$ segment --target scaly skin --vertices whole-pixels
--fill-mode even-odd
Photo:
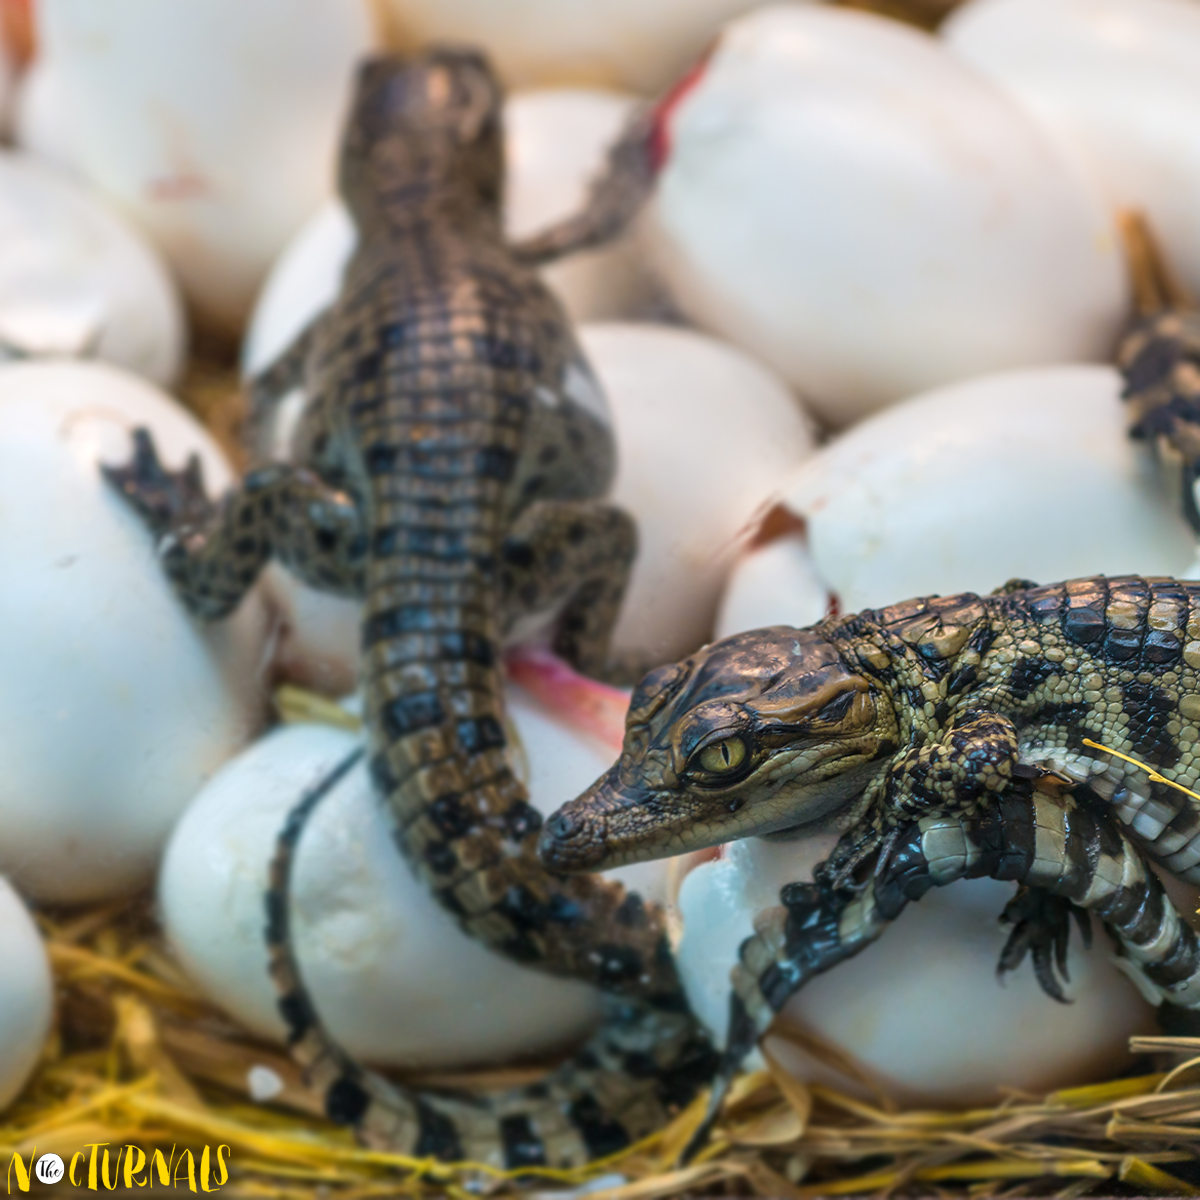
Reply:
[[[1000,967],[1013,967],[1029,949],[1045,990],[1060,997],[1052,965],[1064,966],[1067,907],[1091,908],[1122,938],[1129,959],[1173,1026],[1200,1017],[1200,964],[1195,939],[1156,888],[1142,859],[1155,860],[1179,878],[1200,883],[1200,802],[1149,777],[1145,770],[1085,744],[1085,738],[1146,763],[1164,778],[1195,790],[1200,774],[1200,582],[1097,577],[1041,587],[1016,581],[994,595],[919,599],[798,630],[781,626],[730,637],[647,676],[632,698],[621,760],[588,791],[545,822],[539,851],[552,870],[593,870],[698,849],[747,836],[796,837],[816,821],[836,818],[845,832],[809,887],[784,889],[782,908],[763,915],[734,972],[729,1038],[710,1116],[741,1061],[787,998],[812,975],[863,949],[897,910],[889,873],[913,866],[922,888],[974,873],[1027,884],[1007,912],[1016,926]],[[920,869],[912,829],[921,832],[920,854],[942,864]],[[1054,783],[1074,788],[1075,798],[1053,799]]]
[[[159,536],[163,564],[190,611],[217,620],[233,610],[272,555],[317,588],[365,598],[363,677],[371,770],[405,857],[470,935],[524,963],[589,981],[648,1007],[619,1009],[591,1049],[543,1087],[484,1101],[403,1094],[362,1072],[328,1039],[300,983],[287,936],[287,890],[294,846],[322,788],[301,804],[280,841],[268,903],[272,968],[296,1051],[325,1095],[331,1116],[355,1124],[370,1143],[408,1152],[521,1166],[570,1164],[613,1151],[659,1126],[712,1074],[712,1053],[688,1015],[659,912],[607,881],[547,873],[534,853],[541,821],[509,765],[503,719],[501,646],[518,622],[555,625],[554,647],[583,671],[600,671],[634,551],[634,529],[626,514],[600,502],[613,472],[614,446],[603,398],[557,302],[502,241],[499,218],[502,172],[499,90],[486,64],[474,54],[443,51],[406,64],[384,58],[363,66],[343,148],[340,185],[360,239],[338,299],[254,385],[252,420],[261,429],[278,397],[302,382],[310,399],[294,444],[293,462],[257,468],[215,508],[206,503],[197,472],[166,473],[143,433],[131,466],[108,473]]]
[[[1118,353],[1118,363],[1125,380],[1125,397],[1130,405],[1130,435],[1153,442],[1162,463],[1176,483],[1184,515],[1195,531],[1200,534],[1200,510],[1197,506],[1195,484],[1200,475],[1200,312],[1181,307],[1166,307],[1138,319],[1123,340]]]

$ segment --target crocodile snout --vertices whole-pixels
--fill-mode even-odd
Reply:
[[[553,814],[543,825],[538,844],[538,854],[543,864],[551,870],[568,872],[588,870],[601,860],[605,852],[603,824],[575,809],[582,801],[574,801]]]

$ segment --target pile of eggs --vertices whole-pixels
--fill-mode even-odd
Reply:
[[[102,480],[99,466],[126,460],[134,427],[149,427],[169,468],[197,455],[213,495],[236,477],[216,441],[175,398],[189,335],[241,340],[246,375],[266,366],[333,296],[356,235],[332,188],[335,150],[355,61],[373,49],[447,38],[482,43],[508,82],[506,230],[521,238],[574,211],[630,112],[656,95],[664,160],[649,207],[618,242],[545,268],[610,399],[621,461],[613,498],[636,516],[642,546],[615,647],[659,662],[684,656],[714,636],[936,593],[1095,573],[1193,574],[1197,546],[1143,447],[1128,441],[1113,352],[1131,305],[1116,217],[1123,206],[1146,212],[1184,284],[1200,295],[1199,9],[1189,0],[967,0],[937,34],[814,1],[759,6],[748,0],[297,0],[174,0],[169,12],[132,0],[35,0],[36,52],[5,49],[0,94],[16,148],[0,151],[0,851],[0,1106],[20,1091],[52,1021],[45,950],[25,905],[90,905],[156,883],[160,917],[174,955],[198,987],[254,1033],[280,1038],[262,933],[267,860],[285,813],[358,739],[351,698],[340,722],[269,728],[269,690],[285,678],[337,697],[354,691],[359,607],[311,591],[272,567],[229,622],[204,627],[185,616],[164,581],[145,530]],[[1034,1090],[1082,1082],[1120,1065],[1128,1035],[1152,1027],[1152,1013],[1100,948],[1073,951],[1073,1007],[1054,1006],[1026,972],[995,984],[1006,885],[978,880],[914,904],[880,945],[794,997],[781,1019],[840,1045],[898,1096],[933,1103],[986,1102],[1001,1084]],[[331,1030],[372,1063],[440,1066],[495,1062],[574,1043],[599,1017],[594,991],[517,968],[469,941],[417,885],[392,847],[365,773],[350,773],[315,817],[296,863],[295,923],[299,963]],[[695,1011],[722,1036],[729,969],[754,914],[828,853],[828,838],[790,844],[740,843],[721,853],[615,873],[679,913],[678,959]],[[583,790],[614,758],[624,699],[531,656],[508,692],[508,717],[534,804],[547,813]],[[286,457],[300,394],[286,404],[263,452]],[[774,1051],[805,1078],[827,1069],[782,1046]]]

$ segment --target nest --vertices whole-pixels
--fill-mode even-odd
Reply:
[[[35,1152],[56,1151],[68,1164],[79,1151],[78,1179],[89,1169],[91,1144],[108,1144],[97,1156],[97,1183],[120,1189],[153,1173],[155,1148],[186,1189],[189,1167],[198,1172],[209,1147],[209,1185],[236,1197],[351,1198],[402,1195],[498,1196],[555,1192],[587,1184],[613,1200],[644,1200],[698,1191],[808,1198],[878,1193],[1078,1196],[1122,1183],[1138,1194],[1200,1195],[1200,1189],[1173,1172],[1173,1164],[1194,1163],[1200,1150],[1200,1038],[1135,1038],[1134,1051],[1183,1054],[1185,1061],[1172,1069],[1039,1096],[1011,1093],[993,1108],[957,1112],[901,1109],[882,1094],[866,1101],[828,1087],[802,1085],[775,1066],[739,1079],[708,1146],[695,1163],[679,1170],[673,1164],[704,1111],[702,1096],[665,1130],[619,1154],[581,1169],[505,1172],[475,1163],[447,1164],[366,1150],[325,1119],[295,1067],[278,1048],[246,1035],[196,992],[164,950],[146,897],[68,914],[39,915],[58,989],[58,1022],[33,1081],[0,1128],[0,1154],[6,1167],[19,1154],[27,1170]],[[406,1076],[411,1085],[484,1089],[530,1082],[548,1068],[544,1065],[483,1073]]]

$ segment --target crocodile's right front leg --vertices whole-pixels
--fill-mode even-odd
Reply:
[[[155,535],[165,570],[190,613],[208,620],[222,619],[237,607],[272,554],[311,586],[346,595],[362,595],[367,542],[358,506],[347,493],[333,487],[310,470],[288,464],[274,464],[251,472],[216,505],[206,498],[197,458],[193,457],[182,472],[169,472],[161,466],[149,432],[141,428],[134,432],[135,455],[125,467],[103,467],[104,475],[124,496]]]

